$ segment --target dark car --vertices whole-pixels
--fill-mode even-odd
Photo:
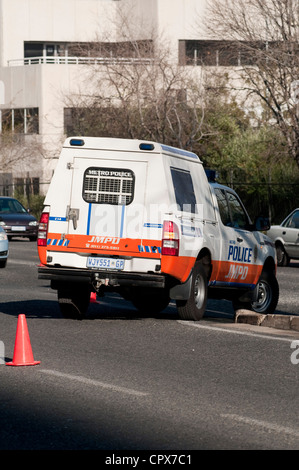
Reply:
[[[37,219],[26,210],[22,204],[14,198],[1,196],[0,199],[0,226],[2,226],[6,232],[9,240],[13,237],[26,237],[33,241],[37,240],[38,223]]]
[[[273,225],[267,233],[267,234],[275,243],[276,250],[277,254],[277,262],[278,266],[287,266],[291,259],[299,259],[299,208],[296,208],[284,219],[280,225]]]

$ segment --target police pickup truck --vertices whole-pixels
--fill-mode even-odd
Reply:
[[[63,316],[70,318],[83,318],[88,308],[92,294],[101,296],[110,291],[116,292],[132,302],[137,309],[150,315],[165,310],[171,299],[175,301],[180,318],[187,320],[200,320],[204,314],[208,298],[225,299],[232,301],[234,308],[245,308],[261,313],[273,313],[277,305],[279,292],[276,276],[276,256],[273,242],[262,232],[269,228],[268,220],[260,217],[253,224],[235,191],[209,180],[199,157],[194,153],[154,142],[134,140],[88,137],[73,137],[66,140],[47,193],[43,212],[40,219],[38,237],[38,251],[41,264],[38,270],[39,279],[50,279],[51,287],[57,291],[59,305]]]

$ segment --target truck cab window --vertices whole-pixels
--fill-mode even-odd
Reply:
[[[222,222],[224,225],[236,228],[247,229],[249,225],[249,221],[247,215],[244,210],[240,202],[233,193],[217,188],[215,188],[215,193],[217,198],[220,215]]]
[[[178,206],[179,210],[194,213],[196,213],[196,199],[194,191],[194,188],[190,172],[185,170],[180,169],[171,167],[171,173],[174,190],[175,194],[176,202]]]

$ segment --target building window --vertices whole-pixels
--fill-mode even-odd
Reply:
[[[66,52],[66,43],[42,43],[28,42],[24,42],[24,58],[35,58],[46,57],[61,56],[65,56]]]
[[[24,42],[24,59],[31,59],[25,62],[27,63],[34,63],[33,59],[51,57],[96,57],[109,58],[113,57],[130,58],[138,57],[141,58],[153,57],[153,42],[150,40],[140,40],[132,42],[128,41],[120,42],[74,42],[66,43],[58,42],[52,43],[44,42],[40,43],[34,42]]]
[[[25,58],[34,57],[38,57],[43,56],[43,44],[41,43],[36,43],[31,42],[27,43],[24,43],[24,56]]]
[[[15,109],[6,109],[0,110],[0,133],[11,132],[19,134],[38,134],[39,132],[38,112],[38,108],[19,108]]]
[[[185,41],[179,41],[179,61],[180,65],[193,65],[216,66],[237,66],[254,65],[257,61],[257,52],[270,46],[264,42],[256,42],[252,43],[246,42],[211,40],[187,40]]]

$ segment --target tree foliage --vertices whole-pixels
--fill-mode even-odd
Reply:
[[[243,91],[247,101],[255,112],[255,118],[260,122],[276,125],[284,137],[286,142],[289,154],[299,166],[299,53],[299,13],[298,0],[208,0],[208,6],[209,18],[207,26],[210,35],[232,40],[246,58],[234,71],[234,78],[239,77],[238,85],[234,79],[232,87]]]
[[[284,207],[280,212],[291,210],[293,188],[298,188],[299,178],[298,167],[294,166],[297,149],[293,138],[297,131],[293,105],[290,96],[291,79],[284,74],[277,85],[277,81],[284,70],[279,69],[278,48],[274,47],[265,57],[265,50],[257,46],[253,23],[246,18],[247,8],[255,3],[261,7],[262,3],[258,0],[214,0],[213,7],[222,4],[222,11],[214,19],[222,34],[232,34],[258,60],[261,70],[255,65],[240,69],[243,95],[249,100],[254,92],[264,104],[264,113],[258,116],[254,111],[249,112],[245,102],[235,100],[227,69],[218,74],[206,67],[181,67],[173,60],[165,42],[154,36],[146,41],[133,41],[134,34],[126,29],[123,35],[123,41],[118,43],[100,40],[93,43],[88,55],[107,58],[99,64],[95,63],[88,70],[85,88],[67,99],[68,122],[67,135],[75,134],[153,140],[196,152],[203,161],[205,166],[218,170],[220,181],[234,186],[242,195],[252,215],[262,212],[276,217],[276,202],[284,191]],[[225,8],[238,4],[231,17],[232,23],[224,28]],[[273,126],[269,116],[270,110],[276,118],[277,126]],[[292,73],[295,73],[294,65],[297,61],[292,57],[293,64]],[[283,103],[287,103],[288,109],[282,110]],[[263,27],[258,41],[261,45]],[[289,186],[290,180],[295,186]],[[241,26],[244,30],[240,36]]]

